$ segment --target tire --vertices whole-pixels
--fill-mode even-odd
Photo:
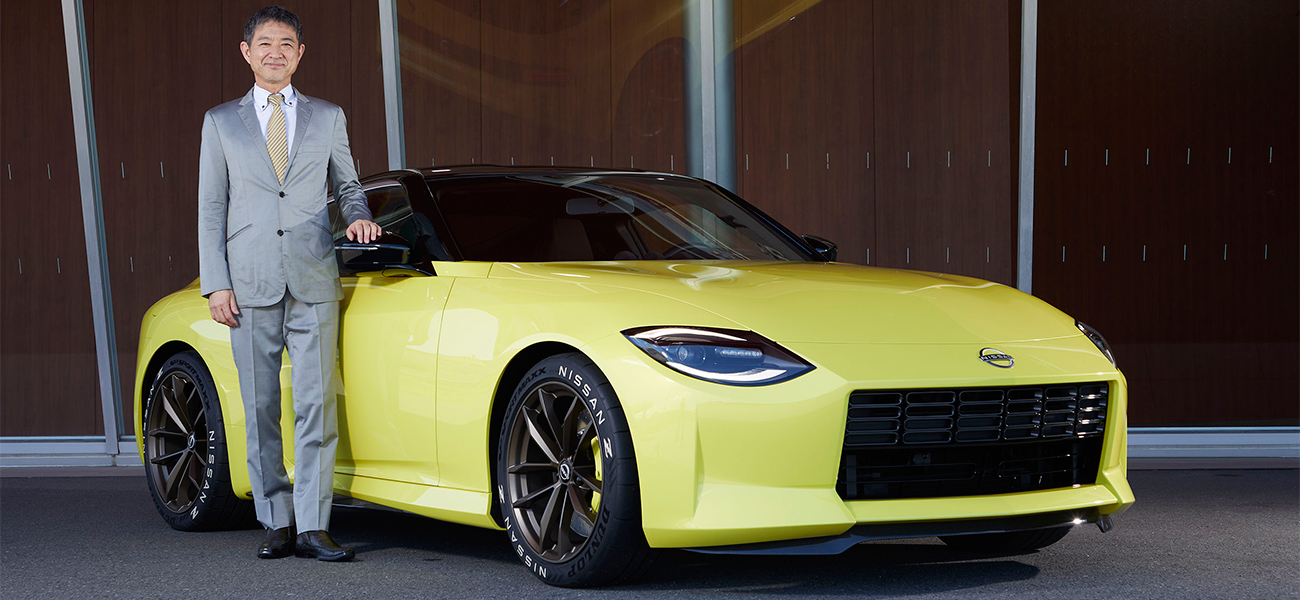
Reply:
[[[549,357],[534,365],[513,392],[503,421],[496,463],[498,500],[513,550],[528,569],[548,584],[565,587],[586,587],[630,582],[650,570],[657,553],[648,546],[642,529],[640,495],[631,437],[623,411],[609,382],[587,357],[576,352]]]
[[[963,551],[986,553],[1021,553],[1040,549],[1051,545],[1061,540],[1072,530],[1072,526],[1059,527],[1021,531],[953,536],[941,536],[939,539],[952,548]]]
[[[237,497],[232,490],[224,426],[219,399],[210,373],[197,353],[188,351],[173,355],[163,363],[151,387],[143,415],[144,455],[148,485],[156,507],[164,520],[175,529],[185,531],[204,531],[247,528],[256,523],[252,501]]]

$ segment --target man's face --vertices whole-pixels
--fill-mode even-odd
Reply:
[[[267,89],[276,92],[288,85],[305,48],[299,41],[293,28],[283,23],[275,21],[268,21],[257,28],[254,33],[251,46],[246,42],[241,42],[242,53],[255,75],[257,83]]]

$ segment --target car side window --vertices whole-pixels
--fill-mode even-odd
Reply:
[[[368,206],[374,220],[384,231],[402,235],[399,230],[412,218],[412,209],[406,193],[400,184],[392,183],[386,185],[365,190]],[[331,200],[329,204],[329,212],[335,245],[346,240],[346,231],[348,224],[343,218],[335,202]]]
[[[413,229],[411,222],[413,212],[407,194],[400,184],[391,185],[373,189],[366,192],[368,203],[374,220],[384,231],[398,234],[410,239],[402,229]]]

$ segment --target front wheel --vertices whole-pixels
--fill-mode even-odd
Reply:
[[[519,558],[533,573],[548,584],[567,587],[582,587],[627,582],[643,574],[652,564],[656,554],[648,546],[641,526],[639,489],[631,437],[624,414],[611,385],[595,365],[583,354],[571,353],[550,357],[533,366],[515,389],[504,417],[497,460],[498,499],[512,545]]]
[[[236,496],[232,490],[221,407],[211,375],[197,353],[189,351],[173,355],[163,363],[151,388],[143,414],[144,461],[150,492],[159,513],[172,528],[185,531],[202,531],[250,527],[255,521],[253,502]]]

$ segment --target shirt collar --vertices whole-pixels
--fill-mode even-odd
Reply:
[[[258,85],[254,85],[253,91],[256,108],[260,111],[266,109],[269,104],[269,99],[271,92]],[[283,105],[291,107],[296,104],[296,92],[291,84],[279,92],[284,95]]]

